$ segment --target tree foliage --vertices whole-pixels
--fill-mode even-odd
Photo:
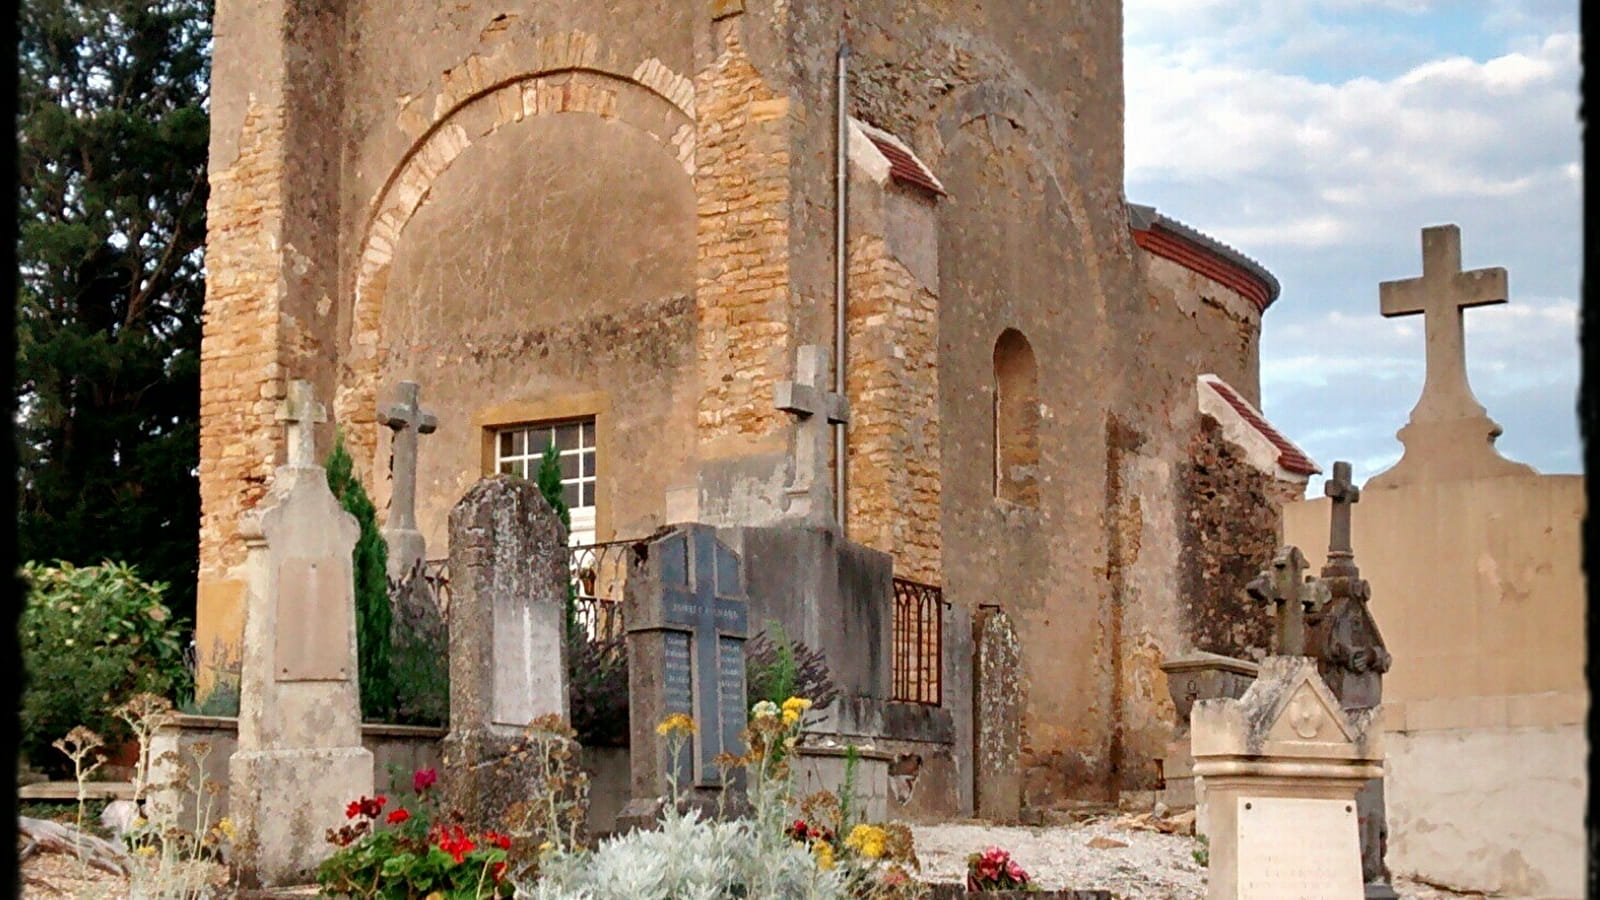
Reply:
[[[359,687],[363,719],[386,721],[394,712],[396,693],[391,666],[393,615],[387,573],[387,548],[377,524],[376,510],[353,468],[353,462],[340,431],[325,464],[329,487],[344,509],[356,519],[361,531],[352,552],[356,617]]]
[[[192,617],[199,515],[197,487],[200,317],[203,288],[211,3],[206,0],[27,0],[19,14],[17,381],[20,557],[90,563],[109,558],[135,564],[144,576],[171,585],[170,600],[179,616]]]

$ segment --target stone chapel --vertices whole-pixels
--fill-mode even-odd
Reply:
[[[260,500],[286,449],[275,412],[289,379],[309,379],[330,408],[317,440],[324,452],[340,428],[382,516],[388,497],[389,432],[377,415],[399,381],[416,382],[437,425],[418,450],[417,521],[432,558],[445,556],[446,513],[479,477],[496,471],[530,475],[552,440],[561,450],[575,541],[638,539],[669,523],[826,525],[840,508],[848,538],[893,555],[896,575],[936,586],[959,608],[1001,605],[1016,624],[1028,697],[1018,775],[1027,806],[1153,787],[1175,716],[1159,663],[1193,649],[1257,659],[1267,650],[1267,619],[1241,593],[1277,543],[1280,501],[1300,494],[1316,466],[1259,415],[1258,348],[1261,318],[1280,290],[1271,273],[1236,250],[1125,196],[1121,5],[1116,0],[891,2],[480,0],[217,0],[200,469],[203,508],[197,637],[203,683],[228,666],[244,613],[240,516]]]

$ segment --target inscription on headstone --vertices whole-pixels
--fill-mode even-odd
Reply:
[[[691,759],[672,762],[679,785],[718,789],[723,784],[714,759],[723,752],[742,752],[740,736],[746,724],[744,653],[748,612],[738,555],[715,537],[714,528],[702,525],[685,525],[650,541],[642,558],[644,569],[628,576],[630,651],[639,661],[637,689],[643,692],[634,703],[635,734],[655,742],[654,725],[669,714],[685,713],[693,717],[697,730],[690,741]],[[636,791],[657,792],[655,777],[668,773],[636,771]],[[647,754],[634,754],[637,766]]]
[[[351,623],[351,610],[344,604],[323,602],[326,598],[337,597],[350,577],[350,562],[334,558],[289,557],[281,562],[278,573],[279,607],[275,641],[276,681],[341,681],[349,677],[345,649]]]
[[[1354,825],[1356,814],[1354,801],[1303,798],[1237,797],[1238,881],[1238,900],[1349,900],[1362,896],[1360,853]]]

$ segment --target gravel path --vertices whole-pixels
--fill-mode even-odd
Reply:
[[[1205,900],[1205,871],[1192,856],[1202,845],[1195,837],[1131,828],[1113,817],[1072,824],[1046,827],[1004,827],[973,823],[913,827],[923,881],[951,882],[964,880],[967,855],[994,845],[1006,849],[1043,889],[1108,889],[1120,900]],[[1401,900],[1484,900],[1484,895],[1441,890],[1399,877],[1393,882]]]

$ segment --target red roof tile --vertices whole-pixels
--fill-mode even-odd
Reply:
[[[1285,436],[1275,428],[1227,383],[1215,378],[1206,378],[1206,382],[1253,427],[1271,442],[1280,452],[1277,462],[1283,469],[1297,474],[1308,475],[1320,473],[1321,469]]]
[[[944,196],[946,192],[933,175],[921,162],[894,141],[872,131],[866,131],[867,136],[890,163],[890,176],[898,182],[927,191],[935,195]]]

